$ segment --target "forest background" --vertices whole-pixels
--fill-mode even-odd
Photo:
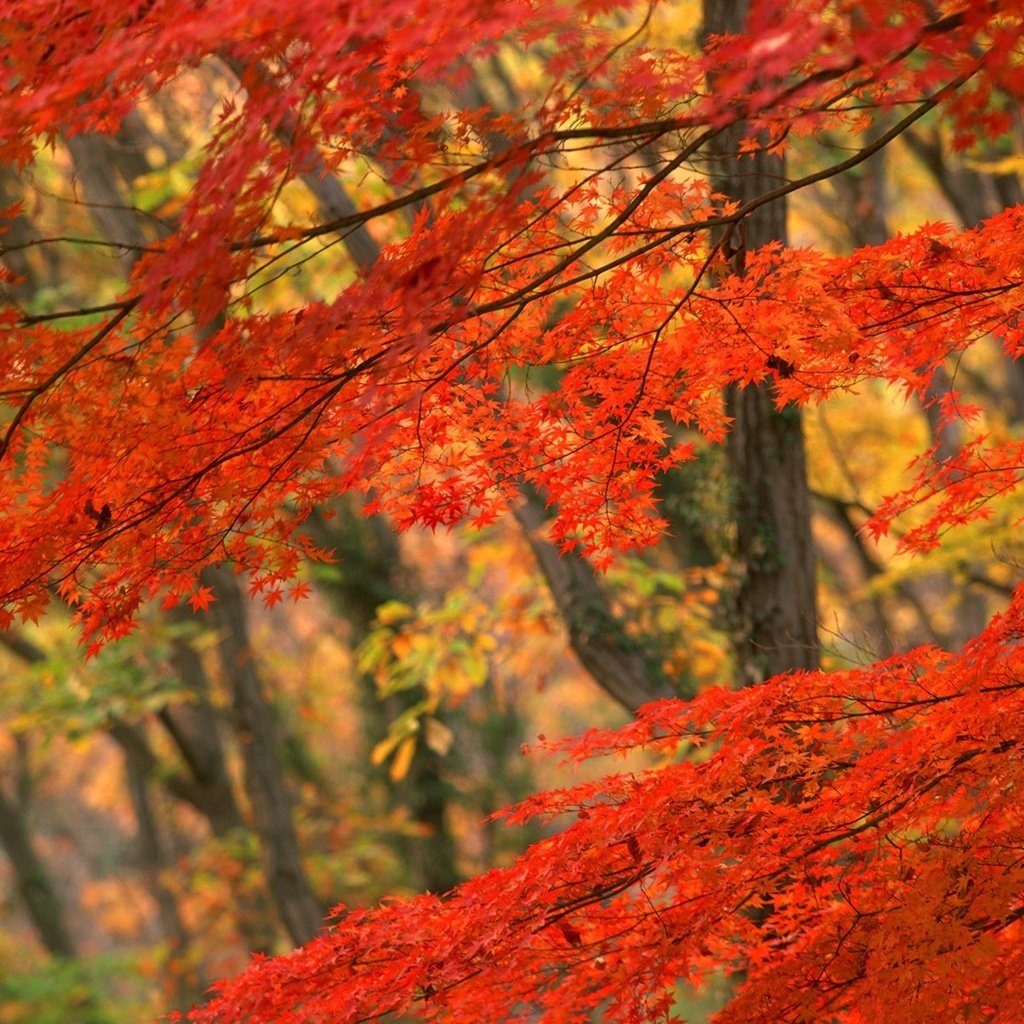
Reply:
[[[899,546],[922,521],[914,506],[891,518],[886,536],[862,528],[906,482],[913,452],[944,465],[984,437],[1017,438],[1024,415],[1022,366],[991,336],[935,362],[922,389],[870,378],[803,409],[801,428],[811,537],[773,540],[788,566],[812,560],[815,577],[800,628],[769,644],[750,621],[750,536],[744,536],[743,499],[761,486],[709,432],[661,420],[665,438],[694,457],[653,468],[658,539],[631,553],[584,534],[575,548],[533,488],[524,489],[513,516],[482,509],[467,526],[440,484],[407,517],[369,488],[316,502],[287,572],[246,578],[207,564],[197,584],[122,617],[110,613],[112,589],[98,605],[55,583],[45,616],[30,603],[0,636],[0,1023],[135,1022],[202,1001],[210,983],[243,969],[253,952],[281,953],[312,940],[330,910],[420,892],[441,893],[514,857],[556,825],[507,826],[490,816],[535,791],[600,778],[603,766],[522,754],[521,744],[624,724],[647,701],[758,682],[783,670],[867,665],[926,644],[957,652],[1006,606],[1021,576],[1020,500],[1013,495],[912,558]],[[139,257],[173,233],[203,175],[205,155],[242,96],[260,94],[262,73],[227,51],[189,65],[96,131],[57,132],[26,161],[0,166],[6,301],[19,327],[91,328],[139,276]],[[771,237],[830,254],[877,246],[937,222],[970,229],[1023,201],[1020,113],[990,137],[958,138],[956,125],[934,110],[851,168],[795,190]],[[340,231],[305,237],[249,274],[233,301],[252,317],[316,308],[374,271],[382,251],[414,237],[430,213],[426,197],[367,227],[352,212],[384,204],[411,183],[394,144],[350,158],[342,174],[308,161],[276,187],[268,216],[276,226],[352,221]],[[501,149],[500,120],[544,101],[559,43],[541,37],[535,53],[500,41],[453,76],[418,81],[423,111],[486,108],[496,116],[492,137],[472,144]],[[604,40],[698,53],[716,10],[681,2],[596,16]],[[793,182],[875,146],[901,115],[881,105],[869,122],[820,128],[789,146],[785,174]],[[689,171],[726,194],[749,185],[755,159],[723,152]],[[432,293],[453,269],[410,257],[389,272],[418,297]],[[554,390],[563,371],[554,361],[520,366],[505,379],[510,390]],[[120,514],[95,487],[80,501],[80,530],[105,533]],[[676,1006],[693,1020],[720,1000],[727,983],[714,975],[700,992],[680,988]],[[791,352],[764,353],[773,381],[748,388],[774,404],[775,386],[800,373]],[[638,146],[629,163],[610,167],[624,190],[655,170],[662,155]],[[575,168],[554,158],[530,188],[567,187]],[[225,320],[199,313],[191,342],[201,357]],[[25,392],[5,390],[6,450]],[[301,151],[300,125],[278,122],[277,144]],[[628,763],[637,770],[661,763],[664,754],[635,752]],[[732,238],[731,269],[738,273],[745,254]],[[790,594],[774,563],[762,574]],[[200,281],[211,271],[200,255],[190,272]],[[247,371],[224,363],[228,387]],[[548,324],[568,311],[545,309]]]

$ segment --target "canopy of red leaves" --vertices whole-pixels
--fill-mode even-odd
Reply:
[[[895,20],[888,3],[757,5],[748,36],[720,41],[703,54],[645,47],[606,27],[609,9],[635,20],[628,4],[424,3],[62,3],[16,0],[3,6],[6,96],[0,115],[0,151],[7,163],[27,162],[38,143],[116,127],[121,115],[199,61],[224,60],[242,71],[239,93],[225,101],[174,229],[145,245],[120,298],[83,317],[3,315],[0,357],[8,416],[0,444],[3,619],[36,614],[53,586],[79,607],[84,631],[100,641],[125,631],[141,600],[187,596],[202,564],[232,558],[263,594],[279,591],[311,548],[299,529],[308,508],[342,489],[373,490],[373,504],[404,524],[486,523],[506,508],[523,480],[542,491],[556,513],[556,538],[602,561],[615,548],[652,542],[662,527],[652,497],[653,475],[692,451],[667,444],[663,413],[716,442],[726,431],[719,395],[724,384],[777,380],[778,402],[807,402],[875,378],[924,394],[935,364],[992,331],[1017,355],[1021,244],[1017,210],[964,235],[938,224],[842,259],[770,249],[750,256],[743,280],[718,275],[730,239],[709,246],[708,227],[738,225],[754,206],[809,183],[795,180],[742,208],[711,192],[699,169],[704,145],[738,120],[783,146],[796,135],[863,124],[865,96],[897,120],[876,147],[939,105],[961,134],[1003,130],[1011,111],[991,97],[1021,94],[1017,4],[902,5]],[[404,209],[416,217],[336,298],[286,310],[261,309],[250,289],[256,276],[281,264],[305,241],[330,245],[361,225],[394,238]],[[971,516],[1017,475],[1017,445],[966,450],[939,480],[922,477],[876,521],[941,488],[939,511],[905,543],[927,547],[945,524]],[[276,224],[272,206],[283,184],[315,163],[322,174],[347,171],[359,159],[386,168],[391,198],[327,224]],[[438,81],[453,89],[500,38],[536,57],[549,89],[515,114],[426,103],[420,91]],[[563,371],[555,391],[530,387],[530,371],[550,365]],[[822,178],[867,157],[867,150],[813,175]],[[642,151],[648,171],[628,170]]]
[[[123,115],[204,61],[241,69],[238,93],[225,99],[176,222],[146,241],[118,297],[89,309],[28,317],[14,307],[0,313],[3,432],[0,438],[0,626],[38,615],[54,586],[73,606],[94,645],[124,633],[143,600],[207,602],[194,583],[201,566],[230,559],[273,601],[313,549],[300,530],[308,511],[339,491],[362,491],[400,524],[486,523],[506,509],[524,482],[543,492],[555,513],[555,537],[602,562],[614,549],[653,542],[662,527],[653,497],[654,475],[693,452],[666,442],[666,418],[717,442],[724,436],[723,386],[773,381],[778,403],[807,403],[876,379],[923,397],[941,361],[989,336],[1020,357],[1024,232],[1019,208],[962,233],[939,223],[842,257],[771,247],[747,255],[742,278],[726,271],[752,208],[853,166],[933,110],[948,120],[959,144],[1005,131],[1024,95],[1020,0],[977,3],[801,0],[754,4],[747,34],[688,49],[648,46],[633,29],[651,12],[618,2],[283,0],[6,0],[0,13],[4,49],[0,160],[24,166],[41,144],[116,128]],[[428,1019],[584,1021],[597,1006],[618,1022],[663,1019],[676,982],[725,968],[744,978],[722,1021],[1019,1020],[1022,994],[1021,600],[956,656],[925,649],[860,671],[776,679],[749,692],[712,691],[689,705],[655,705],[620,735],[582,737],[572,757],[648,743],[704,747],[702,757],[536,799],[511,815],[576,813],[578,821],[507,870],[485,875],[451,895],[356,912],[293,956],[257,963],[190,1019],[202,1022],[356,1021],[415,1010]],[[1022,479],[1022,442],[980,438],[938,467],[930,457],[870,525],[881,533],[896,514],[927,499],[927,513],[901,543],[922,550]],[[785,148],[806,134],[862,129],[874,110],[888,126],[873,144],[742,206],[712,191],[700,169],[707,144],[742,121],[751,147]],[[365,228],[382,247],[337,296],[284,310],[260,307],[254,282],[308,244],[330,244]],[[386,180],[375,204],[325,223],[281,223],[274,210],[282,186],[311,168],[341,176],[370,165]],[[530,56],[545,87],[512,114],[457,101],[473,64],[502,44]],[[555,388],[532,388],[530,372],[558,367]]]

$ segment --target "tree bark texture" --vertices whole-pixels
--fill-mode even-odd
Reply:
[[[585,559],[577,555],[563,555],[540,534],[548,518],[542,501],[536,494],[523,490],[525,499],[517,509],[516,515],[568,632],[570,645],[583,666],[600,687],[630,712],[651,701],[679,695],[670,685],[655,656],[642,644],[628,635],[623,624],[615,614],[606,591]]]
[[[48,868],[34,847],[27,819],[27,792],[18,792],[22,787],[16,786],[11,796],[0,785],[0,843],[12,866],[17,890],[41,942],[52,956],[71,959],[77,955],[75,945],[65,921],[62,903],[52,882]],[[7,649],[28,664],[38,664],[46,659],[46,655],[34,643],[15,633],[2,633],[0,640]],[[26,773],[18,772],[22,779],[26,777]]]
[[[770,383],[747,387],[730,386],[726,395],[726,411],[733,421],[727,448],[735,489],[736,553],[740,575],[733,601],[735,648],[741,682],[755,683],[787,670],[816,668],[819,660],[814,554],[801,413],[794,407],[777,409]],[[738,156],[738,144],[744,133],[742,124],[721,133],[713,146],[711,174],[715,189],[743,203],[777,186],[785,179],[783,158],[762,150],[750,155]],[[742,274],[743,248],[754,249],[773,241],[787,241],[785,200],[777,200],[755,209],[736,230],[741,248],[733,268]],[[704,36],[742,32],[748,13],[750,0],[704,0]]]
[[[72,958],[76,955],[75,947],[64,921],[61,904],[50,878],[48,870],[32,845],[23,807],[0,787],[0,841],[13,869],[16,887],[39,938],[50,954],[57,957]]]
[[[301,946],[317,934],[323,921],[324,909],[313,894],[304,868],[292,818],[292,802],[282,773],[276,724],[259,674],[249,634],[243,596],[236,577],[228,569],[204,570],[204,582],[212,587],[216,597],[215,617],[220,629],[218,649],[225,678],[230,691],[235,731],[242,751],[245,788],[251,804],[255,830],[259,839],[265,874],[278,913],[293,942]]]

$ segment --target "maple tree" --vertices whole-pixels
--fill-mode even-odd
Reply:
[[[664,9],[620,3],[204,3],[85,4],[11,0],[0,14],[6,96],[0,115],[1,160],[25,167],[40,146],[102,134],[201,60],[221,61],[237,74],[176,209],[104,238],[50,238],[30,245],[99,245],[123,258],[124,279],[90,306],[42,312],[4,309],[0,516],[0,627],[38,618],[54,591],[73,608],[91,653],[128,632],[144,601],[205,608],[215,596],[199,572],[229,561],[269,603],[304,594],[299,559],[329,556],[306,537],[305,522],[332,495],[353,490],[399,525],[487,524],[535,490],[553,512],[552,539],[603,568],[616,550],[653,543],[665,526],[655,497],[658,475],[695,456],[696,440],[676,441],[676,425],[714,445],[729,433],[722,391],[762,387],[782,414],[875,381],[897,386],[929,407],[941,425],[973,416],[954,391],[931,389],[945,362],[994,335],[1010,360],[1021,356],[1022,208],[1014,206],[964,231],[936,223],[839,256],[748,238],[750,218],[773,202],[858,166],[929,116],[942,116],[958,146],[1006,135],[1024,91],[1020,3],[755,2],[741,31],[668,46],[647,37]],[[193,1021],[359,1020],[414,1011],[430,1019],[585,1021],[597,1007],[617,1021],[662,1019],[671,1014],[676,984],[725,970],[741,979],[720,1020],[1018,1019],[1021,1002],[1021,597],[959,651],[920,648],[856,670],[778,675],[755,687],[649,704],[626,729],[565,744],[572,759],[646,746],[666,753],[663,766],[528,799],[508,820],[575,814],[578,820],[507,867],[439,896],[338,914],[339,922],[288,957],[259,961],[190,1015]],[[1017,437],[972,435],[956,448],[920,452],[907,482],[875,511],[866,530],[879,537],[902,515],[901,549],[926,552],[1020,483],[1024,448]],[[712,180],[727,141],[737,167],[828,133],[854,138],[877,121],[872,138],[825,166],[737,199]],[[518,48],[543,87],[514,111],[471,102],[472,65],[502,47]],[[354,263],[336,294],[278,307],[269,288],[275,277],[336,256],[345,240]],[[336,192],[332,217],[285,216],[284,189],[353,179],[370,184],[364,207]]]

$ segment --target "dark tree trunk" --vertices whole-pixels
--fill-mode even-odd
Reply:
[[[46,867],[33,847],[25,818],[25,807],[14,797],[10,797],[0,787],[0,841],[13,869],[16,887],[39,938],[50,954],[56,957],[73,958],[76,954],[72,939],[63,919],[62,908]]]
[[[165,850],[157,817],[153,809],[145,759],[126,753],[124,760],[127,784],[137,824],[136,842],[146,883],[157,905],[157,914],[161,931],[166,942],[168,958],[183,966],[190,943],[190,937],[179,913],[176,898],[164,881],[163,875],[170,862]],[[208,982],[190,969],[186,972],[174,971],[175,980],[174,1009],[184,1010],[199,1000]]]
[[[12,796],[0,785],[0,842],[13,868],[16,886],[39,938],[50,954],[57,957],[72,958],[76,956],[75,946],[64,919],[63,908],[46,866],[33,846],[27,820],[28,794],[27,747],[20,741],[18,748],[19,767],[15,775],[16,784]],[[34,643],[15,633],[3,633],[0,637],[3,646],[28,664],[38,664],[46,660],[46,655]]]
[[[817,668],[819,659],[816,624],[815,563],[810,524],[810,503],[807,489],[801,419],[798,409],[777,410],[769,388],[762,386],[729,390],[726,409],[734,421],[729,440],[729,455],[736,486],[736,544],[741,576],[734,598],[735,642],[742,682],[753,683],[788,670]]]
[[[268,887],[281,920],[296,946],[315,936],[324,914],[311,892],[302,866],[270,713],[250,650],[243,605],[235,579],[228,573],[214,573],[214,586],[219,602],[217,618],[223,628],[219,652],[232,697],[234,722],[243,754],[245,787],[253,808],[255,830],[261,847]],[[178,775],[179,793],[207,813],[215,832],[227,831],[242,821],[230,786],[213,717],[197,722],[195,711],[167,709],[159,716],[187,762],[192,777]],[[76,175],[98,227],[111,242],[120,247],[125,270],[130,270],[146,240],[140,220],[126,201],[117,182],[117,147],[107,137],[87,134],[68,139]],[[248,940],[262,950],[273,941],[262,914],[249,921],[244,906],[238,920]],[[203,675],[197,655],[186,644],[177,644],[173,658],[179,671],[199,682]],[[130,756],[138,755],[138,734],[124,727],[112,731]],[[132,124],[122,125],[121,147],[132,145]],[[120,167],[122,175],[136,173],[138,160]],[[140,140],[136,154],[145,150]]]
[[[517,510],[516,515],[565,625],[571,647],[586,670],[602,689],[630,712],[653,700],[679,695],[669,683],[655,653],[627,634],[624,623],[615,614],[606,591],[585,559],[575,554],[563,555],[540,534],[548,517],[541,498],[523,488],[524,500]]]
[[[221,628],[218,650],[226,681],[230,691],[235,731],[242,751],[245,789],[251,803],[255,830],[259,841],[267,882],[280,917],[293,942],[301,946],[317,934],[323,921],[324,909],[313,894],[304,868],[292,818],[292,804],[282,770],[276,723],[259,674],[249,635],[243,596],[236,577],[228,570],[204,570],[203,580],[216,594],[215,617]]]
[[[788,670],[817,668],[819,660],[814,556],[801,415],[797,408],[777,409],[769,383],[745,388],[731,387],[726,394],[726,412],[734,420],[728,443],[728,455],[735,486],[736,555],[740,574],[733,602],[735,649],[741,681],[751,684]],[[739,126],[721,134],[713,148],[711,172],[715,189],[744,202],[779,186],[786,172],[781,157],[763,151],[739,157],[736,150],[744,129]],[[755,249],[773,241],[786,241],[786,206],[782,199],[756,208],[736,233],[747,249]],[[737,33],[745,27],[749,0],[704,0],[704,35]],[[742,272],[742,252],[735,262],[737,272]]]
[[[158,719],[175,744],[189,770],[189,775],[196,797],[193,803],[208,820],[214,834],[221,837],[245,826],[227,768],[227,760],[218,723],[219,715],[210,700],[210,682],[200,656],[188,637],[177,637],[172,640],[172,649],[169,661],[179,679],[185,684],[191,699],[180,704],[164,706],[158,713]],[[167,614],[172,623],[183,623],[193,618],[186,609],[177,608]],[[212,613],[197,618],[207,628],[213,629]]]

